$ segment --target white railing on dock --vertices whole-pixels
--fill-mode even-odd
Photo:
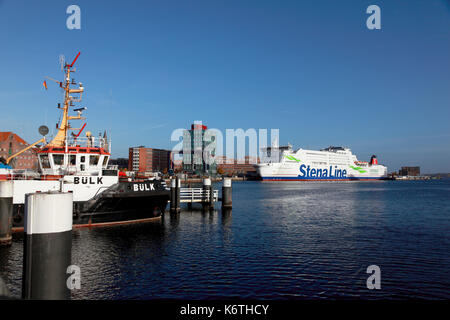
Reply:
[[[207,199],[209,199],[210,194],[209,190],[203,190],[203,188],[181,188],[180,191],[180,202],[185,202],[189,203],[196,202],[207,202]],[[213,190],[214,203],[218,201],[219,195],[218,196],[219,191],[217,190]]]

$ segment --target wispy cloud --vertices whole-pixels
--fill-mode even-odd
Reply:
[[[108,106],[110,107],[119,105],[118,101],[113,97],[113,90],[111,89],[109,89],[109,91],[107,95],[102,94],[95,100],[97,100],[96,103],[100,106]]]
[[[161,128],[166,126],[168,124],[166,123],[162,123],[160,124],[156,124],[149,126],[144,127],[145,130],[151,130]]]
[[[1,90],[0,93],[0,98],[4,99],[9,98],[16,98],[18,97],[27,96],[39,94],[39,91],[35,90],[19,90],[7,91]]]

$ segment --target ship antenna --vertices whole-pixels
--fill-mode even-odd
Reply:
[[[61,54],[59,57],[59,61],[61,66],[61,71],[64,72],[65,58],[65,56]]]
[[[71,89],[69,85],[73,84],[70,77],[71,72],[76,71],[71,69],[74,65],[81,53],[80,51],[70,65],[66,63],[62,63],[65,74],[64,81],[60,82],[60,86],[64,91],[64,104],[62,108],[63,112],[62,119],[58,128],[58,132],[55,137],[48,145],[55,147],[62,147],[66,146],[67,136],[67,132],[70,128],[69,120],[75,120],[82,119],[80,111],[77,116],[68,116],[69,107],[72,106],[72,101],[81,101],[81,97],[84,90],[80,82],[79,88],[75,89]],[[77,100],[69,94],[74,94],[72,93],[76,93],[80,94]],[[64,60],[60,55],[60,63]]]

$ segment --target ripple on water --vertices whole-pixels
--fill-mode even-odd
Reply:
[[[407,298],[448,299],[450,282],[448,275],[450,244],[449,225],[450,209],[448,205],[450,182],[442,180],[437,182],[313,183],[263,183],[255,182],[233,183],[233,212],[227,215],[218,211],[203,214],[200,210],[184,211],[177,217],[166,215],[162,222],[87,230],[76,230],[73,234],[72,262],[80,266],[82,274],[82,289],[73,293],[72,299],[141,299],[164,298],[204,299],[225,298],[296,299],[310,298],[321,299],[403,299]],[[0,248],[0,273],[14,295],[20,296],[22,264],[22,237],[15,234],[12,247]],[[366,285],[366,267],[373,264],[380,266],[382,274],[382,290],[367,290]]]

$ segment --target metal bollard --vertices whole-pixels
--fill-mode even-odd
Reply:
[[[10,245],[12,242],[12,227],[13,205],[13,181],[0,181],[0,245]]]
[[[222,208],[232,208],[232,182],[230,178],[224,178],[223,182],[222,191]]]
[[[70,291],[66,283],[68,276],[66,272],[71,263],[73,211],[73,193],[51,192],[27,194],[25,200],[24,242],[23,259],[22,299],[36,299],[59,300],[70,299]]]

